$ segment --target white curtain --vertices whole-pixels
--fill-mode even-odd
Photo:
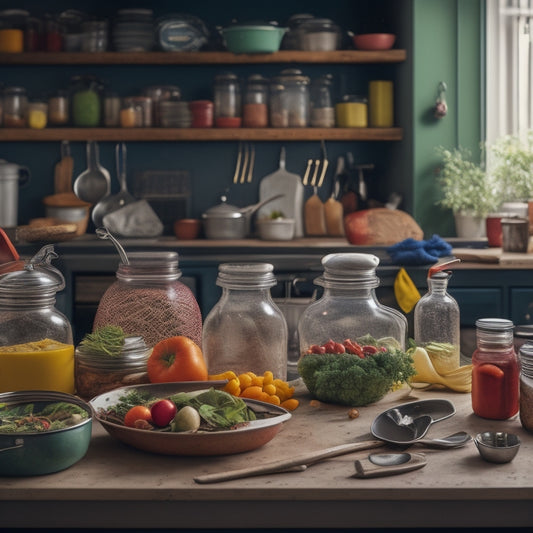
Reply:
[[[533,130],[533,61],[532,44],[533,22],[533,0],[486,0],[486,123],[486,133],[487,141],[490,145],[498,138],[506,134],[523,135],[529,130]]]

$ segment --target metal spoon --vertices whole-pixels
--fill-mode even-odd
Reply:
[[[431,439],[427,439],[423,438],[416,441],[412,444],[421,444],[428,447],[443,449],[444,448],[454,448],[463,446],[472,440],[472,438],[467,432],[461,431],[445,437]]]
[[[87,146],[87,160],[88,168],[77,177],[73,186],[74,192],[79,199],[86,202],[94,204],[110,192],[110,176],[108,171],[104,168],[100,166],[99,159],[98,145],[96,141],[88,141]]]

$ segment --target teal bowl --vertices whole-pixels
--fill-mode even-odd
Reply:
[[[236,25],[228,27],[222,29],[222,34],[227,49],[231,52],[238,54],[271,53],[278,51],[280,47],[282,39],[288,28],[284,28],[268,25]]]
[[[48,474],[67,469],[83,458],[87,451],[90,443],[92,427],[92,411],[90,405],[76,396],[64,393],[49,391],[20,391],[0,394],[0,403],[9,406],[34,404],[34,412],[38,412],[50,403],[63,402],[71,403],[81,407],[87,412],[88,417],[74,425],[61,429],[37,432],[2,433],[0,428],[0,476],[31,476]]]

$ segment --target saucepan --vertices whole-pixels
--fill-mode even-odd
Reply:
[[[227,197],[223,195],[219,204],[208,209],[202,216],[204,223],[204,228],[205,234],[208,239],[241,239],[245,238],[249,235],[252,215],[260,208],[264,205],[283,196],[281,193],[255,204],[241,208],[232,205],[227,203]]]

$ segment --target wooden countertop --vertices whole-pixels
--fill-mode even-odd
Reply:
[[[168,457],[142,452],[127,446],[109,436],[98,423],[94,424],[92,440],[87,455],[70,469],[46,476],[22,478],[0,478],[0,509],[3,527],[134,528],[234,528],[436,527],[533,527],[533,435],[523,430],[518,417],[507,421],[484,420],[471,413],[470,395],[439,391],[395,392],[374,405],[362,408],[358,419],[349,419],[347,407],[325,404],[310,406],[310,397],[304,389],[298,394],[302,404],[273,440],[261,448],[244,454],[219,457]],[[206,485],[195,484],[194,476],[253,465],[332,446],[371,438],[370,427],[375,416],[383,410],[407,401],[430,398],[448,398],[456,406],[456,415],[431,426],[427,437],[439,437],[464,429],[472,435],[489,429],[517,433],[522,441],[521,449],[513,462],[501,465],[487,463],[481,459],[473,442],[460,449],[438,450],[414,446],[410,450],[427,453],[428,464],[420,470],[395,476],[372,479],[354,479],[354,459],[365,457],[370,452],[360,452],[326,460],[298,473],[281,473]],[[378,451],[391,451],[395,448],[387,446]]]

